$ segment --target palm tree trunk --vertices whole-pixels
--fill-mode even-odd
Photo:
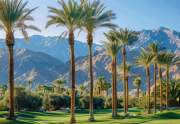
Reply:
[[[155,63],[154,65],[154,111],[156,114],[156,106],[157,94],[156,95],[157,89],[156,76],[157,65]]]
[[[163,91],[162,86],[162,76],[161,67],[159,65],[158,70],[159,77],[160,85],[160,110],[162,113],[162,102],[163,98],[162,100],[163,95],[162,97],[163,93],[162,89]]]
[[[139,98],[139,89],[140,89],[138,85],[137,90],[137,98]]]
[[[70,31],[69,36],[70,53],[71,61],[71,79],[72,87],[71,85],[72,90],[71,97],[71,118],[70,122],[71,124],[75,124],[76,123],[75,116],[75,62],[74,47],[74,32],[72,31]]]
[[[13,119],[15,117],[14,110],[14,60],[13,55],[14,57],[13,45],[8,45],[8,50],[9,54],[8,52],[9,58],[9,119]]]
[[[150,113],[150,70],[149,66],[147,67],[146,68],[146,72],[147,82],[147,86],[148,100],[147,105],[148,111],[147,111],[149,115]]]
[[[169,66],[167,64],[166,71],[166,111],[168,108],[168,104],[169,90]]]
[[[124,88],[124,113],[127,113],[126,107],[127,103],[126,98],[126,67],[125,69],[126,63],[126,56],[125,58],[126,54],[125,47],[123,47],[122,50],[123,64],[123,74]]]
[[[13,56],[14,58],[14,53],[13,49],[14,45],[14,36],[12,32],[10,34],[9,32],[6,36],[6,44],[8,48],[8,66],[9,70],[8,72],[9,76],[8,74],[9,78],[9,115],[8,119],[12,120],[15,119],[14,106],[14,60]]]
[[[126,112],[128,112],[128,108],[129,98],[129,88],[128,83],[129,79],[127,75],[126,78]]]
[[[116,107],[117,109],[116,105],[117,107],[117,96],[116,81],[116,57],[113,57],[112,60],[112,118],[115,118],[117,116],[117,112]]]
[[[115,70],[114,74],[115,86],[115,102],[114,100],[115,104],[114,102],[115,113],[115,117],[117,117],[117,68],[116,70],[117,62],[117,57],[115,57],[114,72]]]
[[[90,116],[89,121],[94,121],[95,119],[94,120],[93,106],[93,73],[92,58],[92,44],[93,40],[92,35],[91,33],[88,33],[87,42],[88,40],[89,54],[89,71],[90,85],[90,98],[89,102],[90,100],[89,105]]]
[[[112,59],[112,118],[116,117],[115,116],[115,105],[114,107],[115,99],[115,86],[114,73],[114,59]]]

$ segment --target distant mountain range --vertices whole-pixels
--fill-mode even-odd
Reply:
[[[68,40],[66,39],[61,40],[57,40],[57,37],[47,37],[35,35],[31,37],[29,42],[25,43],[23,39],[16,39],[15,52],[15,80],[17,84],[23,84],[29,80],[33,80],[33,87],[39,84],[48,84],[53,81],[59,78],[65,78],[68,83],[70,78],[69,75],[69,52]],[[133,45],[128,47],[128,53],[127,57],[128,63],[134,64],[136,58],[139,54],[141,47],[146,47],[149,43],[154,42],[161,42],[162,46],[167,48],[172,51],[177,53],[177,55],[180,55],[180,32],[174,31],[167,28],[162,27],[155,30],[144,30],[140,31],[139,40]],[[76,57],[76,69],[77,75],[76,74],[77,85],[88,81],[88,63],[87,54],[88,56],[87,44],[83,42],[76,41],[75,49]],[[107,80],[111,80],[110,65],[111,59],[106,54],[101,45],[94,44],[93,48],[94,50],[93,60],[94,72],[95,80],[99,76],[105,76]],[[0,41],[0,47],[2,50],[0,57],[0,82],[5,83],[7,82],[7,54],[4,43]],[[130,73],[142,74],[143,81],[145,81],[144,69],[133,66]],[[118,63],[121,63],[121,54],[119,54]],[[130,78],[130,86],[132,89],[132,78]],[[122,87],[121,83],[119,83],[119,89],[123,88]],[[143,83],[142,87],[143,89],[147,86]],[[70,83],[67,84],[70,85]]]
[[[69,60],[69,48],[68,39],[60,39],[57,37],[46,37],[39,35],[32,35],[28,41],[24,41],[24,39],[16,39],[15,49],[27,49],[32,51],[45,53],[62,61],[63,62],[65,62]],[[85,56],[86,56],[88,52],[87,47],[88,46],[84,43],[79,41],[74,41],[76,42],[75,47],[75,52],[76,57]],[[0,48],[5,48],[4,40],[2,38],[0,41]],[[100,47],[99,45],[95,44],[94,43],[93,48],[94,51]]]

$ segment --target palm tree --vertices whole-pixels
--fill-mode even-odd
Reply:
[[[93,108],[93,72],[92,59],[92,55],[93,35],[98,28],[106,27],[109,28],[116,26],[114,25],[110,22],[110,21],[115,18],[115,14],[111,11],[110,10],[106,11],[105,11],[104,7],[105,8],[103,4],[101,4],[100,0],[96,0],[91,3],[92,2],[84,1],[80,1],[82,2],[85,14],[85,17],[83,19],[83,25],[87,33],[87,42],[89,50],[89,68],[90,86],[90,99],[89,106],[90,116],[89,121],[94,121]]]
[[[149,47],[148,45],[147,49],[154,57],[152,63],[153,65],[154,63],[154,111],[156,114],[156,109],[157,107],[156,108],[157,94],[157,82],[156,84],[157,80],[156,78],[157,78],[156,70],[157,72],[157,60],[159,53],[162,49],[159,44],[154,42],[154,43],[149,44]]]
[[[105,49],[108,55],[111,56],[112,61],[111,65],[112,63],[112,69],[111,67],[112,73],[112,118],[115,118],[117,115],[117,76],[116,72],[117,68],[116,70],[117,62],[117,56],[119,51],[121,47],[119,44],[119,42],[116,37],[116,31],[112,30],[112,31],[107,32],[109,33],[105,33],[105,36],[107,40],[104,44]]]
[[[84,95],[86,88],[86,86],[82,84],[81,84],[78,89],[79,92],[81,97]]]
[[[106,91],[106,95],[108,98],[109,92],[110,87],[111,89],[111,84],[106,81],[103,83],[102,90]]]
[[[124,107],[127,107],[126,110],[128,110],[128,107],[129,103],[128,104],[129,98],[129,78],[130,76],[133,77],[133,74],[130,74],[131,65],[128,63],[126,63],[125,68],[125,72],[127,75],[126,76],[125,91],[126,91],[125,94],[126,92],[125,97],[126,95],[125,100],[126,102],[123,103],[127,105],[124,105]],[[122,81],[124,78],[124,64],[121,64],[118,71],[120,74],[121,75],[123,75],[120,77]],[[125,108],[123,109],[125,110]]]
[[[174,53],[170,52],[165,52],[161,53],[161,62],[159,59],[159,63],[163,65],[164,65],[164,66],[166,70],[166,109],[168,109],[168,103],[170,88],[169,90],[170,85],[169,87],[170,79],[170,71],[169,73],[170,69],[170,67],[174,62],[175,64],[176,57]]]
[[[75,79],[75,63],[74,46],[74,32],[78,29],[80,28],[80,23],[81,25],[83,15],[82,12],[80,5],[74,0],[68,0],[67,3],[63,0],[59,0],[58,3],[60,6],[59,8],[49,7],[49,13],[50,11],[51,15],[49,15],[49,20],[47,23],[46,27],[51,26],[49,25],[54,25],[61,26],[65,27],[67,30],[60,35],[62,36],[66,36],[68,33],[69,37],[70,54],[71,68],[71,79],[72,87],[71,85],[72,90],[71,95],[71,118],[70,123],[76,123],[75,116]]]
[[[28,82],[28,86],[29,94],[31,93],[32,81],[30,79]]]
[[[144,49],[143,48],[139,57],[138,57],[136,61],[137,65],[144,67],[146,71],[147,86],[147,91],[148,99],[147,103],[148,111],[147,111],[149,115],[150,113],[150,65],[153,59],[153,55],[148,52]]]
[[[134,85],[137,89],[137,95],[136,93],[138,99],[139,97],[139,93],[141,82],[141,77],[136,77],[133,82]]]
[[[8,53],[9,59],[8,57],[9,63],[9,115],[8,119],[15,119],[14,108],[14,57],[14,52],[13,50],[15,41],[14,34],[15,31],[20,30],[22,33],[25,39],[28,39],[28,35],[26,31],[26,29],[32,29],[37,31],[41,31],[40,30],[32,25],[28,25],[27,22],[28,21],[33,21],[33,17],[30,14],[37,8],[29,9],[27,7],[28,2],[22,2],[22,0],[1,0],[0,3],[0,9],[1,7],[0,16],[0,27],[5,31],[6,35],[6,44],[8,48]]]
[[[160,110],[162,113],[163,99],[163,86],[162,73],[162,66],[164,65],[165,61],[165,54],[163,53],[159,53],[157,58],[158,72],[158,77],[160,85]]]
[[[136,41],[138,40],[138,33],[133,31],[131,31],[126,28],[124,29],[119,29],[116,34],[117,34],[117,39],[119,40],[122,47],[122,51],[123,65],[123,73],[124,89],[124,112],[127,113],[128,111],[128,102],[127,98],[128,98],[127,94],[129,93],[127,93],[128,91],[127,92],[128,86],[128,79],[127,75],[129,74],[126,74],[126,47],[127,45],[131,45]]]
[[[65,80],[61,79],[59,80],[54,81],[54,83],[56,90],[55,92],[59,93],[59,94],[63,92],[62,88],[63,90],[63,85],[67,82]]]
[[[102,95],[102,90],[104,82],[106,82],[105,78],[103,77],[105,76],[102,76],[98,77],[95,88],[96,88],[98,93],[97,93],[99,96]]]

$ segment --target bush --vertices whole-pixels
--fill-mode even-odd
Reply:
[[[39,110],[41,108],[42,104],[42,98],[38,96],[33,94],[29,94],[25,92],[23,92],[19,93],[16,97],[15,95],[15,106],[18,111],[25,109],[28,110],[33,110],[31,111],[35,110]]]
[[[70,97],[68,96],[55,94],[51,94],[53,95],[50,95],[49,100],[50,105],[52,110],[59,110],[60,108],[64,108],[69,107],[70,103]]]
[[[103,97],[94,97],[93,101],[94,99],[94,109],[103,109],[105,104],[104,105],[105,101]]]

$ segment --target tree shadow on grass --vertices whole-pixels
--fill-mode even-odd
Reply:
[[[152,117],[155,119],[180,119],[180,114],[173,112],[165,112],[167,113],[158,114]]]
[[[33,123],[21,121],[17,120],[15,121],[10,121],[6,120],[8,121],[6,121],[1,122],[0,120],[0,124],[33,124]]]

